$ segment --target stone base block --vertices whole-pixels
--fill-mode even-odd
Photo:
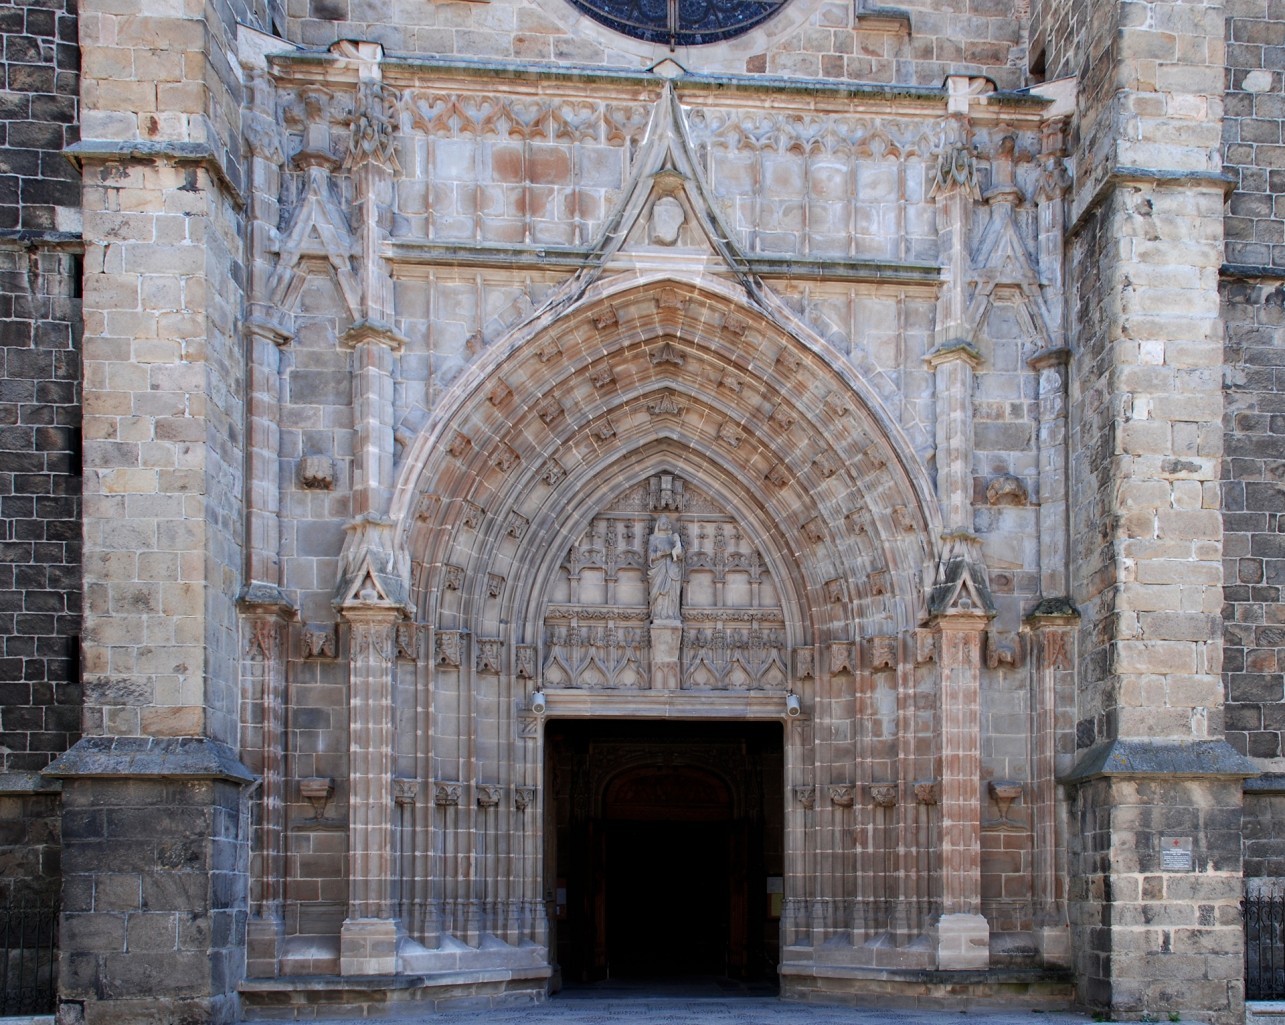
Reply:
[[[278,917],[252,917],[247,921],[246,932],[246,973],[248,977],[274,977],[280,974],[280,959],[282,955],[283,933],[283,921]]]
[[[342,925],[340,937],[340,971],[343,976],[366,976],[395,975],[397,970],[398,923],[388,919],[347,919]]]
[[[1071,943],[1071,934],[1069,925],[1051,926],[1039,926],[1035,931],[1035,939],[1043,964],[1049,966],[1068,967],[1072,964]]]
[[[944,971],[963,971],[986,969],[990,962],[990,931],[988,922],[983,916],[976,914],[950,914],[942,916],[931,931],[937,952],[937,968]]]

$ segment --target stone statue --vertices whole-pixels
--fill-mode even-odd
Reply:
[[[674,531],[667,516],[661,516],[649,541],[648,547],[650,608],[652,621],[677,621],[680,617],[680,604],[684,551],[679,535]]]

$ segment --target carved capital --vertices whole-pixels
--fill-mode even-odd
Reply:
[[[439,781],[433,784],[433,796],[434,804],[439,807],[454,807],[459,806],[464,786],[459,782]]]
[[[855,802],[854,787],[850,784],[837,784],[829,786],[829,797],[832,804],[838,807],[847,808],[853,807]]]
[[[815,808],[816,798],[816,789],[815,785],[808,784],[806,785],[795,785],[792,789],[795,800],[806,810],[811,810]]]
[[[869,786],[869,792],[871,800],[877,807],[890,808],[897,804],[898,786],[894,783],[876,783]]]

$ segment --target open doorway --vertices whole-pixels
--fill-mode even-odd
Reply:
[[[779,951],[779,895],[783,866],[783,733],[779,723],[683,723],[614,720],[550,722],[546,729],[548,814],[546,869],[554,899],[554,945],[565,985],[616,979],[665,981],[702,978],[775,983]]]

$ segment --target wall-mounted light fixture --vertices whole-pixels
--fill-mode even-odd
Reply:
[[[792,718],[797,717],[801,714],[801,705],[798,697],[792,690],[786,694],[786,712],[787,716]]]
[[[546,709],[546,699],[542,690],[538,689],[533,692],[531,699],[531,711],[538,715],[544,713]]]

